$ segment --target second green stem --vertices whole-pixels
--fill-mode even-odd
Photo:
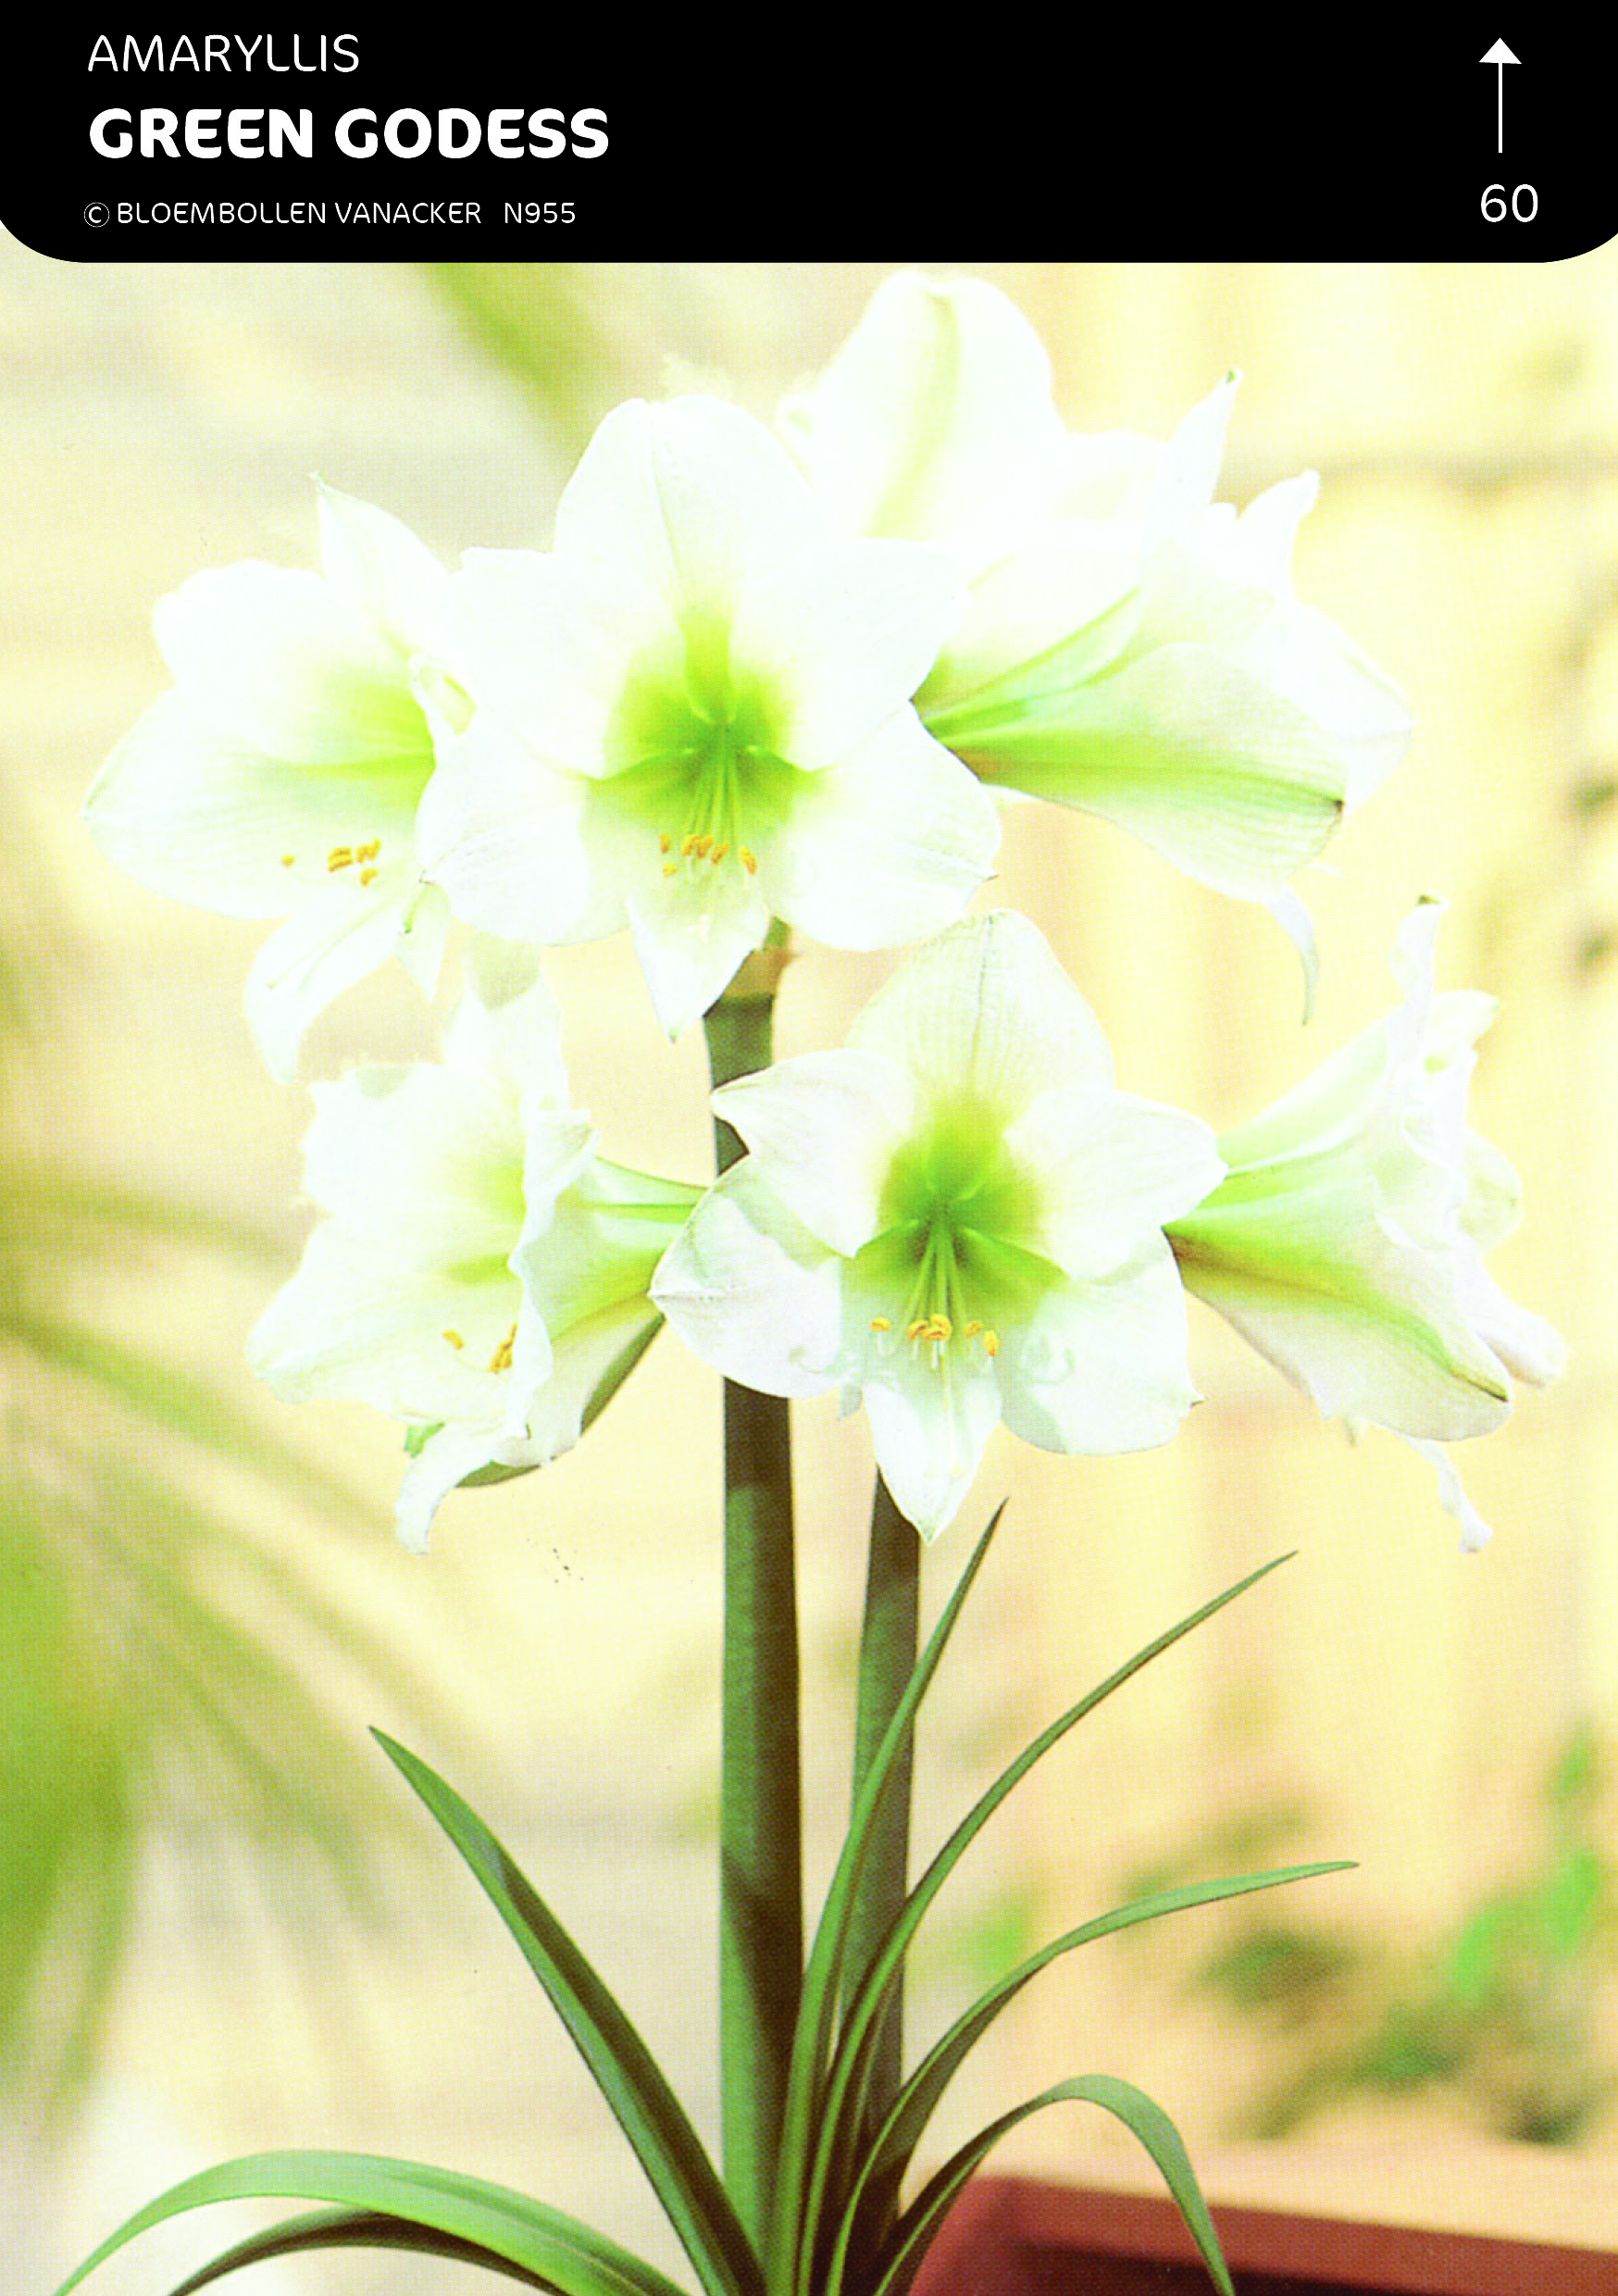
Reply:
[[[803,1965],[799,1732],[799,1666],[788,1403],[726,1381],[724,1392],[725,1504],[725,1597],[721,1782],[720,2028],[723,2154],[726,2183],[743,2224],[762,2246],[769,2222]],[[705,1023],[715,1087],[769,1066],[773,998],[733,994],[714,1006]],[[741,1155],[742,1144],[729,1126],[716,1118],[716,1156],[722,1172]]]

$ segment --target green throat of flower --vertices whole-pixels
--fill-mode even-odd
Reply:
[[[641,667],[629,680],[607,741],[610,792],[650,837],[663,878],[708,879],[722,870],[752,877],[790,809],[796,788],[806,777],[778,754],[786,711],[765,680],[739,670],[731,661],[728,630],[715,614],[693,614],[686,618],[678,646]]]
[[[1001,1353],[1001,1327],[1026,1311],[1033,1299],[1061,1279],[1059,1270],[1030,1246],[1040,1222],[1039,1191],[1006,1149],[1002,1123],[994,1112],[976,1102],[961,1101],[935,1116],[927,1130],[894,1154],[879,1199],[880,1230],[856,1257],[857,1279],[866,1297],[883,1303],[869,1320],[880,1349],[907,1344],[940,1370],[964,1351],[977,1350],[992,1359]]]

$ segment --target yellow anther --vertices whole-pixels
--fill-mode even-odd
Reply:
[[[985,1328],[981,1320],[975,1319],[967,1322],[964,1327],[964,1337],[969,1340],[976,1338],[983,1332]]]
[[[892,1327],[890,1319],[882,1315],[872,1318],[869,1327],[872,1332],[879,1334],[890,1331]]]
[[[678,864],[671,859],[664,864],[662,873],[666,879],[672,878],[678,874]]]
[[[290,868],[294,865],[296,856],[292,852],[280,855],[280,865],[285,868]]]
[[[949,1317],[941,1313],[937,1313],[929,1319],[927,1336],[930,1341],[939,1343],[947,1342],[952,1335],[952,1325]]]
[[[368,886],[378,876],[380,872],[374,866],[365,867],[361,870],[359,880],[362,886]]]
[[[666,855],[670,853],[672,845],[672,840],[669,832],[666,830],[659,833],[659,850],[662,855]]]
[[[758,861],[753,853],[745,845],[741,845],[738,847],[739,856],[747,873],[751,875],[756,874],[758,867]]]
[[[329,872],[334,872],[353,865],[355,857],[352,848],[346,845],[338,845],[330,849],[327,857],[327,866]]]
[[[730,849],[727,842],[721,840],[715,844],[708,857],[713,865],[717,866],[726,858]]]
[[[999,1335],[990,1329],[982,1334],[982,1342],[986,1354],[992,1358],[998,1356],[1001,1345]]]
[[[929,1319],[924,1317],[915,1320],[907,1327],[906,1337],[910,1341],[915,1341],[927,1335],[929,1330]]]
[[[681,858],[690,858],[698,851],[699,838],[696,832],[690,832],[682,839],[680,848]]]
[[[457,1330],[446,1328],[441,1335],[454,1349],[460,1350],[465,1347],[464,1336]]]
[[[506,1336],[496,1350],[489,1366],[490,1372],[501,1372],[508,1369],[512,1366],[517,1327],[515,1323]]]
[[[357,862],[364,863],[373,861],[380,854],[381,847],[381,840],[374,839],[355,848],[355,857]]]
[[[696,837],[694,849],[697,858],[706,858],[716,841],[712,833],[703,833]]]

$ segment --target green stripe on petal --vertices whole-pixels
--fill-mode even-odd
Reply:
[[[1283,885],[1326,843],[1343,810],[1345,774],[1324,736],[1304,712],[1210,647],[1164,645],[1120,671],[1057,696],[981,703],[977,698],[926,718],[930,730],[987,780],[1098,814],[1134,834],[1199,880],[1238,897],[1259,899]]]

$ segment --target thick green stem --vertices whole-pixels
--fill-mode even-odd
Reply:
[[[874,1494],[860,1653],[853,1778],[856,1797],[916,1664],[921,1541],[913,1525],[901,1514],[879,1474]],[[895,1767],[852,1906],[848,1950],[851,1984],[856,1986],[905,1902],[911,1811],[913,1744],[907,1743]],[[897,2096],[902,2074],[902,1978],[896,1985],[876,2049],[862,2125],[873,2134]]]
[[[723,2157],[727,2186],[745,2227],[762,2244],[769,2220],[803,1971],[798,1648],[788,1404],[727,1381],[724,1389],[726,1534],[721,1803],[720,2024]],[[715,1086],[769,1065],[773,994],[732,992],[708,1013],[705,1024]],[[743,1146],[728,1125],[716,1118],[716,1154],[721,1171],[738,1160]]]

